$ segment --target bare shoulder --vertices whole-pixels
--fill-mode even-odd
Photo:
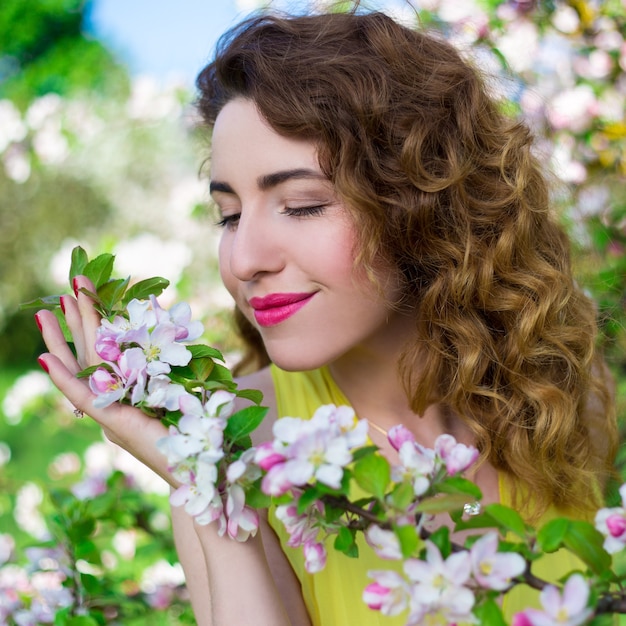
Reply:
[[[262,406],[268,407],[268,412],[262,423],[257,430],[252,433],[253,442],[255,445],[272,439],[272,427],[277,417],[275,391],[270,369],[269,366],[250,374],[236,378],[237,385],[241,389],[254,389],[263,392],[263,399]],[[237,402],[237,409],[242,408],[247,404],[246,400],[239,399]]]

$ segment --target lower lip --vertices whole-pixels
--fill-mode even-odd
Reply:
[[[310,296],[296,302],[284,305],[261,310],[254,310],[254,317],[258,324],[263,327],[269,327],[279,324],[292,316],[302,308],[312,299],[315,294],[311,294]]]

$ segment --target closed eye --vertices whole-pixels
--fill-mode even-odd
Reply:
[[[236,226],[240,218],[240,213],[224,216],[220,220],[216,222],[216,226],[224,228],[234,229]]]
[[[299,207],[285,207],[282,213],[289,216],[298,217],[305,217],[323,214],[326,208],[326,205],[313,205],[315,206]]]

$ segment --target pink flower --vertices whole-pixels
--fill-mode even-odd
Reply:
[[[512,626],[581,626],[592,616],[593,612],[587,605],[590,592],[588,584],[580,574],[573,574],[567,581],[561,594],[556,586],[550,585],[543,589],[540,595],[540,601],[544,610],[532,609],[527,609],[521,613],[515,615]]]
[[[317,481],[336,489],[340,487],[345,468],[352,460],[351,449],[364,445],[367,437],[367,423],[356,419],[352,410],[346,407],[336,407],[332,405],[326,405],[319,408],[310,420],[288,417],[284,417],[276,421],[273,427],[274,441],[269,445],[263,445],[258,453],[258,461],[268,470],[262,481],[262,489],[266,494],[276,496],[284,494],[292,488],[302,486],[310,482]]]
[[[121,377],[99,366],[89,377],[89,386],[91,390],[97,397],[93,402],[95,408],[104,408],[123,398],[127,392],[124,383]]]
[[[435,456],[433,450],[427,449],[413,441],[409,440],[405,440],[400,447],[398,454],[401,463],[392,468],[392,479],[396,482],[402,482],[408,480],[412,483],[414,494],[419,497],[424,494],[430,486],[435,468]]]
[[[310,543],[314,543],[319,533],[318,521],[323,517],[324,510],[323,505],[320,501],[316,501],[302,514],[297,514],[297,502],[289,505],[281,505],[276,508],[276,516],[283,524],[289,536],[287,544],[291,547],[298,547]]]
[[[187,303],[181,302],[174,305],[168,310],[163,309],[159,304],[155,296],[151,295],[150,301],[158,323],[168,322],[173,324],[176,330],[175,337],[176,341],[192,341],[200,337],[204,331],[202,323],[198,321],[191,321],[191,308]]]
[[[95,350],[98,355],[99,356],[106,361],[111,362],[117,361],[121,354],[120,346],[114,336],[110,334],[106,334],[99,331],[97,335],[95,346]]]
[[[398,560],[402,558],[402,552],[398,538],[394,532],[389,530],[385,530],[375,525],[370,525],[365,534],[365,538],[368,544],[381,559]]]
[[[470,581],[471,565],[469,553],[465,551],[451,554],[445,561],[438,548],[431,541],[426,541],[426,560],[410,559],[404,562],[404,569],[411,582],[411,603],[410,623],[420,623],[428,616],[433,623],[439,623],[434,620],[448,620],[442,623],[475,622],[471,613],[475,600],[473,593],[466,585]]]
[[[446,467],[446,471],[448,475],[452,475],[463,472],[471,466],[478,459],[479,453],[476,448],[457,442],[453,436],[445,434],[440,436],[436,439],[434,450],[444,463]]]
[[[255,536],[259,525],[259,516],[257,512],[249,507],[245,506],[245,493],[243,489],[240,485],[234,484],[227,488],[228,493],[225,511],[227,519],[227,531],[229,536],[234,539],[241,542],[245,541],[251,536]]]
[[[286,458],[284,455],[279,453],[275,450],[272,442],[265,442],[258,446],[256,450],[255,462],[262,470],[267,472],[276,464],[284,462]]]
[[[388,439],[390,443],[396,451],[399,451],[403,443],[407,441],[411,442],[415,442],[415,438],[413,434],[406,427],[401,424],[394,426],[388,431]]]
[[[600,509],[597,513],[595,519],[595,527],[605,536],[604,547],[606,551],[612,554],[623,550],[626,545],[626,484],[623,484],[619,490],[620,495],[622,499],[622,507],[617,507]]]
[[[408,585],[402,576],[394,571],[382,571],[372,571],[368,572],[369,576],[375,579],[375,582],[367,586],[363,593],[363,600],[371,610],[378,610],[385,616],[396,616],[408,607],[409,597]]]
[[[479,585],[487,589],[502,591],[509,587],[513,578],[522,574],[526,567],[525,561],[521,555],[514,553],[498,553],[498,537],[496,532],[489,532],[474,543],[470,551],[472,570],[474,578]]]
[[[305,568],[308,573],[316,573],[320,571],[325,567],[327,554],[323,544],[316,542],[308,542],[304,544],[303,549],[305,560]]]

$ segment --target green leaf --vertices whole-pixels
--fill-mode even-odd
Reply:
[[[187,348],[192,354],[192,358],[209,358],[218,360],[224,363],[224,358],[221,352],[213,347],[202,344],[195,344],[187,346]]]
[[[258,406],[262,402],[263,398],[263,394],[261,391],[252,389],[244,389],[242,390],[237,390],[236,393],[237,397],[243,398],[249,400]]]
[[[189,364],[189,366],[196,380],[203,382],[208,379],[215,366],[214,362],[210,357],[202,358],[192,358]]]
[[[334,548],[350,557],[354,558],[358,558],[358,547],[355,541],[355,530],[349,529],[346,527],[341,527],[334,542]]]
[[[214,381],[225,382],[232,382],[232,374],[229,369],[219,363],[215,363],[211,373],[210,379]]]
[[[105,369],[111,370],[111,366],[106,364],[102,364],[90,366],[82,370],[76,374],[76,378],[87,378],[94,372],[101,367]]]
[[[269,507],[272,501],[271,497],[262,492],[261,487],[260,487],[262,479],[259,479],[246,490],[246,504],[252,508],[257,509]]]
[[[467,496],[464,494],[445,494],[423,499],[418,505],[416,511],[422,513],[435,514],[454,511],[461,509],[467,502]]]
[[[393,530],[399,541],[403,557],[408,558],[414,555],[421,542],[418,535],[417,528],[411,524],[407,524],[409,525],[395,526]]]
[[[79,616],[73,616],[68,618],[64,623],[65,626],[99,626],[99,623],[93,618],[84,614]]]
[[[83,274],[92,281],[96,289],[98,289],[110,279],[113,268],[114,259],[115,259],[114,255],[107,253],[98,256],[87,263],[83,270]]]
[[[451,554],[452,548],[448,526],[442,526],[430,535],[429,540],[436,545],[444,559],[445,559]]]
[[[150,295],[158,296],[162,293],[164,289],[168,287],[170,283],[167,279],[160,277],[153,277],[138,282],[132,285],[125,294],[122,303],[125,307],[132,299],[144,300],[148,299]]]
[[[391,494],[391,504],[397,509],[401,511],[405,510],[415,498],[414,491],[411,484],[405,481],[396,485]]]
[[[537,534],[537,540],[539,548],[543,551],[549,553],[554,552],[563,546],[563,542],[569,527],[569,520],[563,518],[559,518],[550,521],[541,527]]]
[[[71,262],[69,274],[69,280],[70,286],[73,290],[73,280],[76,276],[83,275],[88,262],[88,256],[85,250],[82,247],[78,246],[72,250],[71,257]]]
[[[103,306],[107,311],[112,312],[116,304],[121,300],[126,289],[129,283],[130,278],[120,279],[110,280],[97,289],[97,294]]]
[[[360,458],[355,464],[353,469],[354,477],[358,485],[368,493],[373,494],[377,499],[382,500],[390,483],[391,477],[390,465],[386,459],[379,455],[371,455]]]
[[[476,607],[473,612],[477,619],[479,624],[485,624],[491,626],[507,626],[500,607],[496,601],[492,599],[487,599]]]
[[[40,297],[30,301],[20,304],[19,307],[20,310],[24,310],[33,308],[40,309],[54,309],[60,306],[60,295],[50,296]]]
[[[603,549],[604,536],[590,523],[578,520],[570,520],[568,528],[563,540],[564,545],[572,552],[578,556],[594,573],[600,574],[611,566],[611,556]]]
[[[353,456],[353,460],[356,461],[368,455],[373,454],[378,451],[378,447],[374,445],[370,446],[364,446],[354,451]]]
[[[320,499],[320,494],[318,490],[314,487],[306,486],[303,493],[299,497],[297,505],[297,514],[301,515],[316,501]]]
[[[499,525],[502,529],[513,532],[515,534],[523,538],[526,536],[526,526],[521,516],[515,511],[508,507],[498,503],[493,503],[485,507],[485,512],[493,518]]]
[[[446,479],[437,484],[437,488],[442,492],[452,494],[456,493],[461,494],[465,494],[476,500],[480,500],[482,497],[482,493],[479,487],[471,481],[460,476],[453,476]]]
[[[224,435],[227,440],[235,443],[245,436],[248,435],[258,427],[264,418],[268,410],[267,407],[250,406],[240,410],[233,414],[228,420],[224,431]]]

